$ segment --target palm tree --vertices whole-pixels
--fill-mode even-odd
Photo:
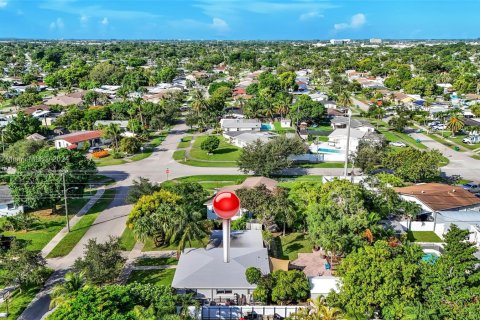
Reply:
[[[291,98],[290,96],[282,95],[276,99],[275,100],[274,102],[275,112],[279,113],[282,119],[289,113],[291,102]]]
[[[317,299],[308,299],[309,306],[301,309],[290,317],[293,319],[298,320],[342,320],[347,319],[341,309],[336,307],[329,307],[326,305],[324,297],[318,297]]]
[[[403,216],[407,218],[409,222],[408,227],[408,231],[410,231],[412,219],[422,212],[422,209],[420,205],[414,202],[410,201],[402,201],[399,206],[400,211],[403,215]]]
[[[187,244],[191,246],[194,241],[198,241],[203,242],[203,240],[208,234],[208,227],[205,221],[201,221],[201,213],[193,212],[188,209],[177,210],[177,213],[174,219],[170,219],[171,225],[172,234],[170,240],[171,244],[173,242],[178,244],[177,249],[177,257],[184,250]]]
[[[351,97],[351,93],[347,91],[342,91],[338,98],[338,103],[342,106],[346,108],[350,108],[354,105],[353,104]]]
[[[461,119],[457,116],[452,116],[448,122],[447,124],[447,128],[452,131],[452,137],[454,137],[457,132],[463,129],[464,125],[465,127],[463,120]]]
[[[59,305],[65,302],[68,295],[72,293],[76,292],[82,288],[85,284],[85,278],[83,272],[78,273],[68,272],[64,278],[64,283],[55,286],[50,294],[52,298],[50,305],[50,309],[54,308]]]
[[[118,148],[118,144],[121,138],[121,135],[123,131],[118,124],[111,123],[104,130],[103,135],[108,139],[112,140],[114,145],[117,150]]]

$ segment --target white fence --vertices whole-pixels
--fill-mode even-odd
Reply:
[[[272,319],[275,314],[283,318],[287,317],[291,314],[296,312],[303,307],[301,306],[205,306],[201,308],[201,319],[207,320],[212,319],[239,319],[244,316],[248,313],[256,313],[260,318],[267,319]]]

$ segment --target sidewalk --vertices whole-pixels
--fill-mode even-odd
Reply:
[[[103,194],[106,190],[103,188],[97,190],[96,194],[91,198],[77,214],[69,221],[70,227],[72,227],[80,220],[82,216],[86,214]],[[46,257],[68,233],[67,227],[65,227],[59,231],[51,241],[43,248],[41,252],[43,257]]]

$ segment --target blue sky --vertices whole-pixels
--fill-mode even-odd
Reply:
[[[480,38],[480,0],[273,0],[71,0],[0,0],[0,37],[56,39],[199,39],[231,39],[235,40],[252,39],[319,39],[342,38],[362,39],[375,37],[384,38]]]

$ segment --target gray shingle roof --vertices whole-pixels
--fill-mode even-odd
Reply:
[[[247,231],[232,231],[231,252],[231,256],[230,263],[223,263],[223,250],[222,246],[209,249],[186,249],[180,258],[172,284],[173,288],[182,288],[199,289],[203,288],[242,289],[253,289],[257,286],[247,283],[245,276],[245,270],[250,267],[259,267],[265,275],[270,272],[267,248],[263,248],[261,234],[261,230],[249,230]],[[221,237],[221,232],[219,231],[213,233],[213,237]]]

